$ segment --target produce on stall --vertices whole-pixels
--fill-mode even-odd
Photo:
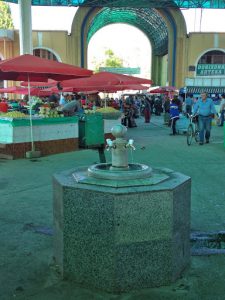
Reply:
[[[100,108],[96,110],[97,113],[101,113],[104,119],[114,120],[118,120],[122,115],[121,111],[118,110],[113,108],[114,107],[102,107],[104,108]]]

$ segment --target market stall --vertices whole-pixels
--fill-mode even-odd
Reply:
[[[92,148],[104,145],[107,138],[112,138],[111,129],[113,126],[121,123],[121,112],[112,108],[102,108],[96,111],[90,110],[86,110],[81,116],[67,117],[62,117],[62,115],[58,115],[55,110],[51,110],[47,107],[41,107],[39,115],[32,118],[33,130],[33,138],[36,149],[40,151],[42,156],[47,155],[68,152],[77,150],[79,147],[84,148]],[[0,158],[17,159],[26,157],[26,152],[29,151],[31,143],[30,128],[30,123],[29,116],[19,112],[12,112],[0,115]]]
[[[33,136],[35,147],[40,151],[42,155],[47,155],[73,151],[78,149],[78,116],[71,117],[37,118],[33,118]],[[30,148],[31,143],[30,128],[30,122],[29,118],[19,118],[1,117],[0,115],[0,158],[6,158],[11,159],[24,158],[26,157],[26,153]]]

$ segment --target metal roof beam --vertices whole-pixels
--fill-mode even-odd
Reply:
[[[223,0],[164,0],[32,0],[32,5],[37,6],[79,6],[102,7],[124,7],[124,6],[144,8],[144,7],[149,8],[164,8],[169,7],[190,8],[198,8],[213,9],[211,8],[220,9],[225,9],[225,1]],[[5,2],[18,3],[18,0],[5,0]]]

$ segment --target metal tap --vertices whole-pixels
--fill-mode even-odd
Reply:
[[[137,150],[136,149],[133,144],[134,142],[134,140],[133,139],[129,139],[128,143],[124,146],[127,148],[132,148],[133,150]]]
[[[109,151],[111,149],[115,149],[116,147],[116,146],[111,139],[106,139],[106,150]]]

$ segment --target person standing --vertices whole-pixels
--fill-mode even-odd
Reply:
[[[164,110],[164,124],[169,126],[170,116],[170,106],[171,102],[169,97],[167,96],[166,95],[163,106]]]
[[[144,102],[144,113],[145,123],[150,123],[151,113],[151,104],[150,100],[146,95]]]
[[[67,102],[63,94],[63,92],[60,97],[59,104],[61,106],[67,105],[66,104]]]
[[[172,132],[170,135],[175,135],[177,134],[176,129],[176,122],[179,118],[179,114],[180,114],[179,110],[179,106],[178,106],[176,97],[174,97],[170,105],[170,116]]]
[[[223,126],[224,122],[225,105],[225,94],[223,94],[221,95],[220,110],[220,124],[217,126]]]
[[[8,112],[8,108],[9,108],[8,104],[5,98],[2,98],[1,102],[0,100],[0,112],[8,113],[6,112]]]
[[[217,115],[215,107],[212,99],[208,97],[206,92],[202,92],[200,99],[196,102],[193,112],[195,116],[198,112],[199,132],[199,138],[200,140],[199,145],[203,145],[204,143],[204,138],[206,143],[209,143],[211,128],[212,118]]]
[[[62,107],[62,111],[64,115],[64,116],[68,117],[73,116],[80,112],[81,111],[81,107],[78,97],[76,98],[72,97],[74,98],[69,102],[68,102]]]
[[[193,97],[193,95],[192,94],[188,94],[187,98],[185,100],[185,109],[187,114],[191,115],[192,113],[192,107],[194,102]]]

